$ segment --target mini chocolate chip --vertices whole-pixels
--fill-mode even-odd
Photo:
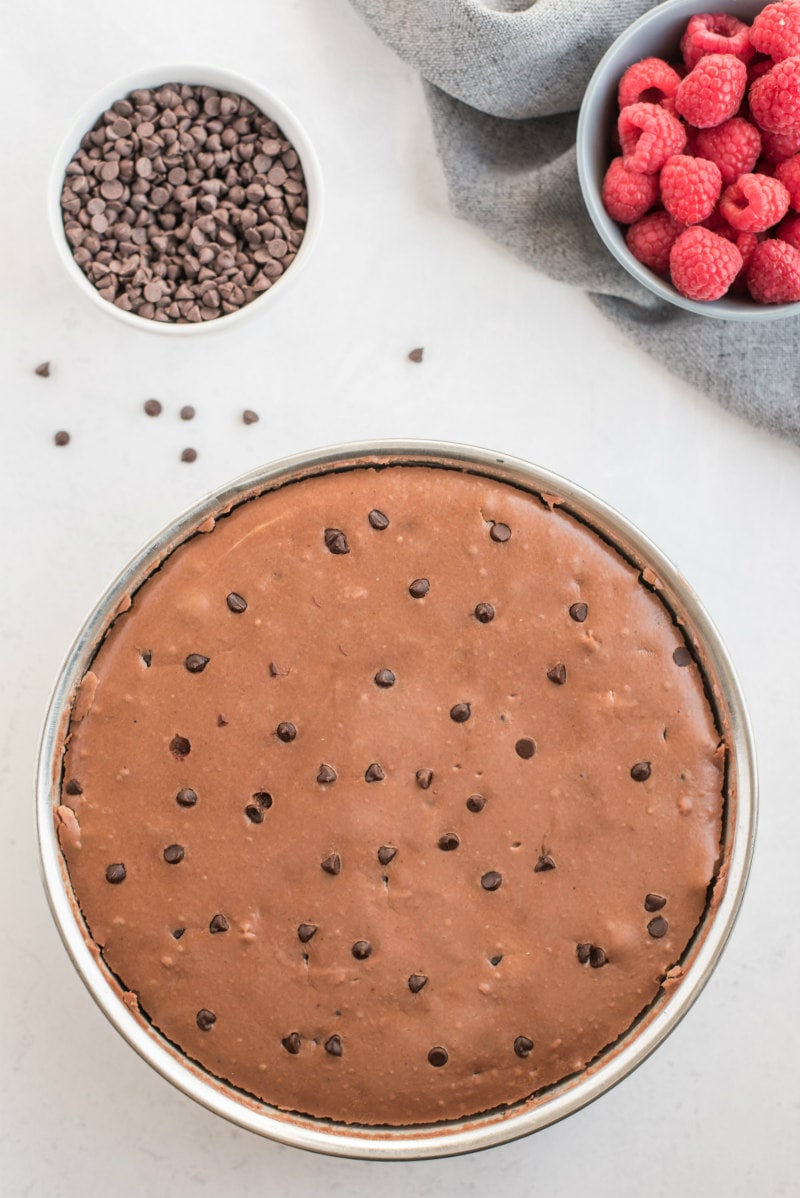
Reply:
[[[635,764],[630,771],[630,775],[633,780],[639,782],[647,781],[651,775],[651,767],[650,762],[643,761]]]
[[[439,838],[438,843],[439,849],[446,852],[455,851],[460,845],[460,839],[456,833],[446,833]]]
[[[536,746],[534,740],[530,738],[521,738],[516,741],[515,750],[518,756],[523,759],[527,760],[533,757],[536,750]]]
[[[547,872],[555,869],[556,865],[552,857],[548,854],[542,854],[534,867],[534,872]]]
[[[223,933],[229,931],[229,923],[223,914],[219,913],[211,919],[209,926],[209,930],[212,934]]]
[[[679,646],[674,650],[672,655],[674,663],[680,667],[688,666],[692,660],[692,656],[689,650],[684,646]]]
[[[339,854],[334,852],[321,862],[321,868],[327,873],[333,876],[339,875],[341,868],[341,858]]]
[[[144,404],[144,411],[148,416],[155,417],[159,415],[162,411],[162,405],[160,401],[156,399],[148,399]]]
[[[215,1013],[207,1009],[202,1009],[197,1012],[196,1021],[198,1028],[202,1031],[207,1032],[211,1030],[216,1021],[217,1017]]]
[[[384,689],[390,688],[395,684],[396,678],[395,674],[389,669],[379,669],[374,678],[375,684]]]
[[[416,994],[420,992],[428,982],[428,978],[426,975],[416,974],[411,974],[408,979],[408,986],[411,993]]]
[[[582,623],[587,619],[588,613],[588,607],[586,603],[582,602],[578,602],[571,605],[569,609],[569,615],[575,622]]]
[[[297,730],[294,724],[290,722],[285,721],[278,724],[276,731],[276,735],[278,739],[285,743],[290,743],[296,738]]]
[[[428,769],[420,769],[416,771],[415,777],[418,787],[424,790],[429,789],[432,783],[434,775],[432,770]]]
[[[69,433],[64,430],[58,430],[54,436],[54,444],[58,447],[63,447],[69,444],[71,438]]]
[[[147,650],[141,651],[140,655],[141,659],[144,664],[146,668],[150,669],[152,662],[152,650]]]
[[[645,898],[644,903],[644,909],[648,912],[652,913],[660,910],[666,905],[667,901],[666,897],[655,893],[648,893]]]
[[[245,814],[252,823],[261,824],[264,820],[264,814],[260,807],[250,804],[245,807]]]
[[[579,943],[576,950],[578,959],[581,964],[585,964],[589,962],[592,949],[592,945],[588,943]]]
[[[457,723],[463,723],[469,720],[471,713],[471,704],[462,702],[453,706],[450,711],[450,718]]]
[[[181,454],[181,461],[188,463],[192,463],[196,460],[198,455],[196,450],[191,447],[186,447]]]
[[[196,653],[192,653],[187,656],[184,664],[188,672],[195,674],[202,673],[210,659],[202,654]]]
[[[408,360],[416,364],[422,363],[424,352],[424,347],[417,347],[408,352]]]
[[[365,940],[359,940],[352,945],[351,951],[354,958],[358,960],[365,960],[371,956],[373,949],[369,941]]]
[[[485,873],[481,878],[481,885],[485,891],[495,891],[499,889],[502,884],[502,875],[497,871],[492,870]]]
[[[342,1042],[340,1036],[334,1033],[324,1044],[324,1048],[326,1052],[333,1056],[338,1057],[342,1056]]]
[[[374,762],[369,765],[364,776],[366,782],[370,783],[384,780],[385,774],[380,764]]]
[[[301,1047],[301,1038],[298,1032],[291,1033],[281,1041],[282,1045],[289,1054],[294,1055],[299,1054]]]
[[[35,368],[34,373],[40,377],[47,378],[50,374],[50,361],[44,361]]]
[[[195,805],[198,797],[196,792],[190,788],[183,788],[176,793],[176,802],[183,807],[191,807]]]
[[[229,609],[232,613],[241,614],[246,610],[248,605],[246,600],[239,594],[235,592],[230,592],[226,598],[226,602]]]
[[[194,407],[190,405],[184,405],[180,410],[180,418],[185,421],[191,420],[196,416],[196,411]]]
[[[183,861],[185,853],[184,847],[179,844],[171,844],[165,848],[163,853],[164,859],[168,864],[177,864]]]
[[[324,541],[327,548],[331,554],[338,555],[348,554],[350,551],[346,535],[343,531],[333,528],[326,528],[324,531]]]
[[[657,916],[649,922],[647,926],[647,930],[652,937],[657,939],[663,937],[669,929],[669,925],[667,920],[661,916]]]
[[[185,933],[186,929],[185,927],[181,927],[173,930],[171,934],[175,940],[180,940]]]
[[[373,529],[380,531],[385,530],[389,524],[389,518],[383,512],[378,509],[373,509],[369,512],[368,519],[369,523]]]
[[[170,742],[169,749],[172,755],[178,759],[182,759],[189,755],[191,751],[191,744],[188,739],[178,734],[176,734]]]
[[[66,793],[72,796],[77,796],[83,794],[83,788],[80,782],[77,779],[73,778],[66,782],[65,789]]]
[[[449,1055],[445,1047],[440,1046],[436,1046],[431,1048],[428,1054],[428,1060],[431,1065],[437,1068],[443,1067],[449,1059]]]
[[[242,412],[242,420],[245,425],[249,425],[259,421],[259,416],[254,410],[247,409]]]
[[[529,1056],[534,1047],[534,1043],[529,1037],[523,1036],[517,1036],[514,1041],[514,1051],[517,1056],[521,1058],[525,1058]]]
[[[426,578],[419,578],[412,581],[408,588],[409,594],[416,599],[422,599],[429,593],[430,587],[430,581]]]
[[[314,924],[302,923],[297,927],[297,935],[302,944],[308,943],[314,936],[318,929],[318,926]]]
[[[497,954],[489,958],[489,962],[493,967],[497,967],[503,959],[503,954]]]
[[[377,856],[381,865],[388,865],[394,858],[399,850],[394,846],[388,845],[384,845],[378,848]]]
[[[261,811],[265,811],[271,808],[273,804],[273,796],[268,792],[262,791],[260,792],[254,792],[251,796]]]
[[[481,623],[486,624],[492,621],[495,615],[495,610],[492,604],[485,602],[481,602],[474,608],[474,616]]]
[[[321,784],[333,784],[337,779],[337,774],[335,769],[328,764],[322,763],[319,768],[316,778],[316,781]]]
[[[106,869],[105,874],[106,880],[113,885],[119,884],[125,880],[127,872],[123,863],[115,863],[109,865]]]
[[[474,813],[478,813],[482,811],[486,804],[486,798],[480,794],[472,794],[466,801],[466,805],[467,809]]]
[[[547,678],[552,682],[558,685],[563,685],[566,681],[567,675],[566,666],[562,663],[558,663],[547,671]]]
[[[598,946],[592,945],[590,950],[589,961],[591,968],[597,969],[608,963],[608,959],[604,950]]]
[[[506,543],[511,537],[511,530],[509,526],[504,523],[497,522],[492,524],[490,531],[490,536],[493,541],[500,543]]]

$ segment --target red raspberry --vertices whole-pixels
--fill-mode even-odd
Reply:
[[[748,63],[748,86],[769,71],[776,64],[770,57],[759,56]]]
[[[800,55],[800,6],[795,0],[787,2],[773,3],[766,6],[754,19],[750,32],[750,39],[753,46],[759,51],[778,61],[794,55]]]
[[[674,97],[681,80],[675,69],[662,59],[654,57],[650,57],[635,63],[625,71],[620,81],[618,91],[618,107],[622,109],[638,102],[650,102],[664,107],[671,112],[674,107]]]
[[[667,158],[683,149],[686,141],[686,133],[680,121],[665,109],[655,104],[637,103],[624,108],[618,117],[618,127],[623,159],[628,169],[645,173],[654,173],[660,170]]]
[[[782,161],[800,151],[800,125],[796,131],[780,134],[761,130],[763,156],[770,162],[775,163]]]
[[[639,219],[653,206],[658,194],[658,180],[655,174],[648,175],[626,169],[621,157],[613,159],[606,173],[602,187],[602,199],[607,212],[612,219],[628,225]]]
[[[723,13],[694,15],[689,21],[680,44],[685,64],[689,70],[693,69],[702,57],[711,54],[732,54],[746,62],[753,56],[754,51],[750,41],[750,31],[748,26],[734,16]]]
[[[706,128],[718,125],[735,115],[741,105],[747,81],[747,69],[740,59],[731,54],[709,54],[702,58],[682,81],[675,96],[675,110],[690,124],[698,128]],[[760,80],[755,86],[760,86],[765,80]]]
[[[789,206],[796,211],[800,211],[800,153],[778,164],[775,169],[775,176],[787,189],[789,193]]]
[[[670,256],[670,267],[673,284],[682,295],[694,300],[714,300],[723,296],[728,290],[742,266],[742,255],[735,245],[707,229],[696,226],[682,232],[673,245]]]
[[[797,302],[800,298],[800,252],[787,242],[779,239],[767,239],[757,246],[751,258],[747,273],[747,284],[752,298],[759,303],[774,303]]]
[[[669,260],[671,248],[678,236],[683,230],[683,226],[677,222],[664,210],[659,210],[646,215],[629,227],[626,236],[626,242],[630,251],[637,260],[658,274],[666,276],[669,271]]]
[[[737,182],[729,186],[722,195],[719,206],[720,214],[737,230],[757,233],[766,231],[781,220],[789,208],[789,192],[780,180],[759,174],[743,174]]]
[[[741,174],[751,172],[759,157],[761,150],[761,136],[755,126],[741,117],[734,117],[718,126],[699,131],[695,140],[695,150],[698,155],[715,163],[721,171],[723,185],[727,185],[736,181]]]
[[[800,215],[788,214],[784,219],[774,230],[775,237],[787,242],[796,249],[800,250]]]
[[[715,163],[703,158],[696,158],[685,155],[673,155],[661,170],[660,188],[663,205],[673,218],[684,225],[695,225],[708,218],[713,211],[722,190],[722,178],[720,170]]]
[[[790,134],[800,129],[800,56],[794,56],[777,63],[769,72],[754,82],[749,90],[749,101],[752,119],[763,129],[773,133]]]

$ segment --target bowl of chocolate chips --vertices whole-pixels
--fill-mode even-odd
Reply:
[[[219,68],[183,64],[149,68],[109,85],[78,113],[55,158],[49,188],[49,220],[57,252],[70,276],[90,299],[134,328],[183,335],[232,325],[285,292],[306,261],[318,232],[322,211],[322,181],[317,157],[302,125],[282,101],[256,83]]]

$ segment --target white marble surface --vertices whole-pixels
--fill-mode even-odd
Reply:
[[[507,1195],[721,1196],[797,1194],[800,952],[796,940],[800,827],[796,760],[800,590],[798,449],[751,429],[629,347],[578,294],[549,282],[449,215],[417,79],[366,30],[344,0],[175,0],[126,6],[34,0],[29,6],[3,4],[0,83],[3,105],[0,490],[4,512],[0,646],[2,662],[0,911],[6,948],[0,993],[0,1193],[10,1196],[179,1195],[458,1195],[502,1190]],[[272,1144],[226,1124],[180,1095],[135,1056],[96,1009],[66,957],[39,885],[32,786],[38,735],[49,688],[75,632],[99,593],[142,542],[195,497],[265,460],[331,442],[399,435],[457,439],[525,456],[578,481],[624,511],[675,560],[702,596],[727,642],[749,700],[760,756],[763,807],[755,863],[743,912],[721,965],[693,1011],[647,1064],[594,1106],[527,1140],[472,1157],[405,1165],[371,1165],[316,1157]],[[92,307],[63,275],[45,231],[44,190],[49,161],[73,111],[106,82],[151,62],[210,61],[259,79],[296,109],[318,147],[327,181],[327,217],[321,242],[306,274],[271,311],[236,330],[180,343],[128,330]],[[153,395],[165,404],[159,420],[145,418],[141,402]],[[239,416],[245,405],[261,412],[261,423],[245,428]],[[51,437],[61,427],[73,434],[69,447],[56,450]],[[184,425],[176,412],[190,401],[199,415]],[[178,461],[187,443],[200,452],[194,466]],[[32,373],[43,358],[53,362],[49,380]],[[405,358],[416,344],[426,347],[421,366]]]

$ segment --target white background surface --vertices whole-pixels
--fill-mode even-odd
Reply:
[[[0,1193],[4,1195],[289,1195],[422,1196],[501,1192],[508,1196],[773,1196],[797,1194],[800,1051],[798,905],[797,669],[800,664],[800,450],[743,425],[628,345],[579,294],[546,280],[449,215],[418,82],[370,33],[343,0],[175,0],[131,6],[36,0],[0,9],[0,86],[3,104],[0,329],[0,493],[3,509],[0,651],[2,662],[0,912],[5,949],[0,988]],[[738,669],[754,722],[762,776],[762,815],[755,862],[742,914],[717,973],[688,1017],[648,1063],[595,1105],[530,1139],[470,1157],[401,1166],[332,1160],[277,1146],[224,1123],[182,1096],[141,1062],[95,1008],[62,948],[39,884],[32,791],[37,742],[49,688],[77,629],[98,595],[139,546],[188,503],[260,462],[327,443],[395,435],[455,439],[525,456],[592,489],[639,524],[682,569],[714,616]],[[279,303],[237,330],[178,342],[128,330],[89,304],[62,273],[45,231],[44,188],[49,162],[73,112],[108,81],[152,62],[212,61],[258,79],[293,107],[316,143],[328,184],[323,237],[305,274]],[[165,404],[159,420],[145,417],[141,403],[154,395]],[[244,406],[259,410],[261,422],[246,428],[239,417]],[[176,416],[186,402],[199,412],[189,425]],[[185,444],[198,448],[195,465],[179,462]],[[65,450],[52,445],[60,427],[73,435]],[[49,380],[32,373],[43,358],[53,362]],[[426,348],[421,366],[405,356],[416,345]]]

